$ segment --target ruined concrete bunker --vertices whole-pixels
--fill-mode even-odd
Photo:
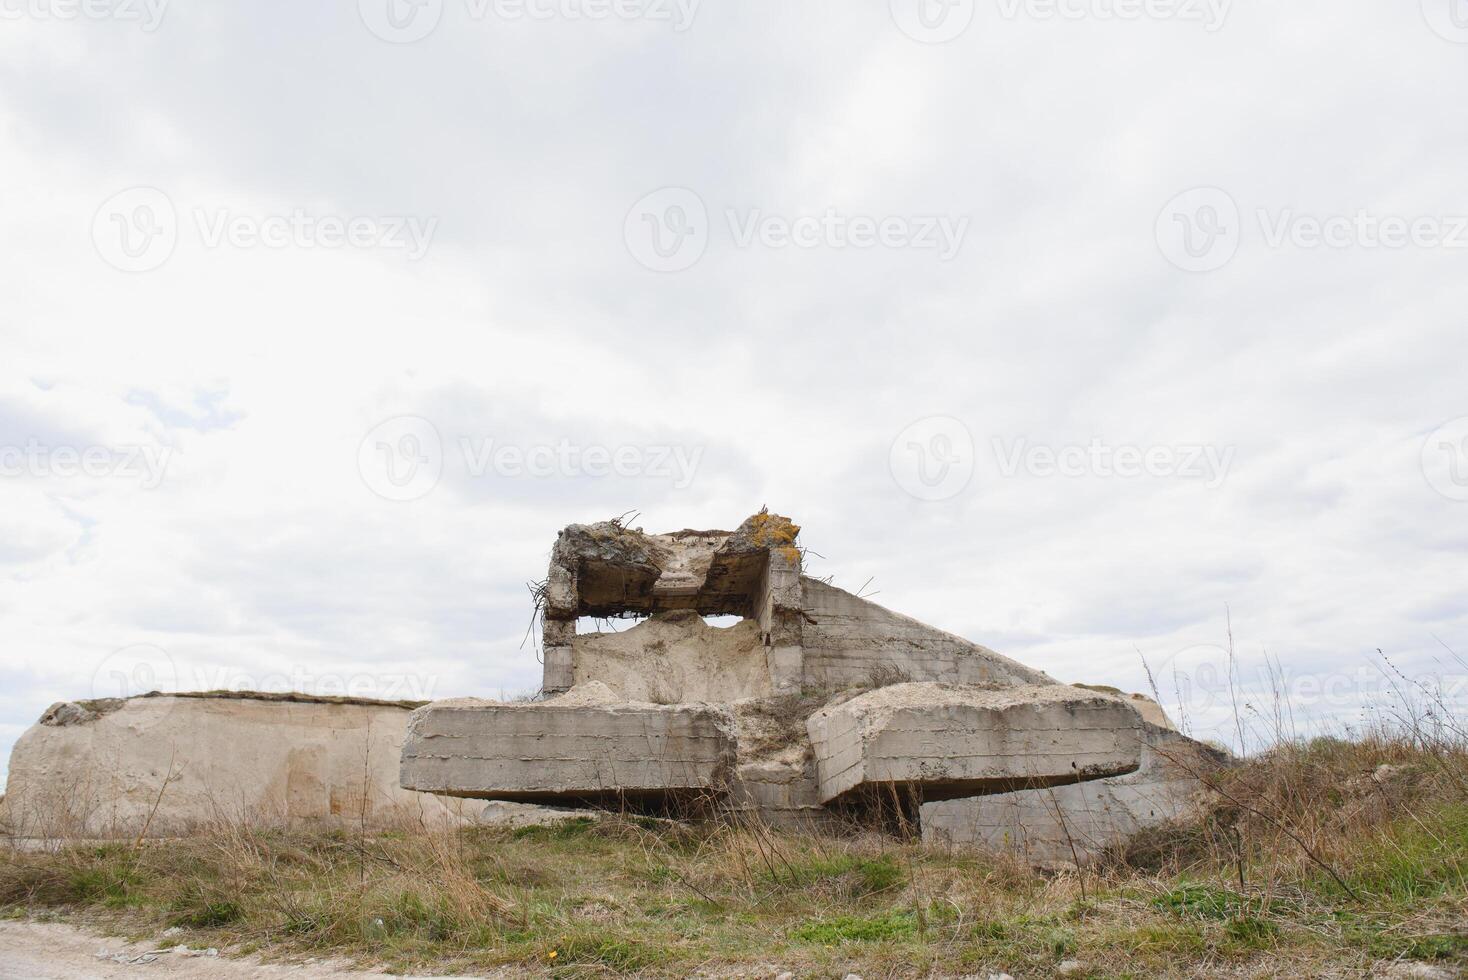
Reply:
[[[402,787],[455,797],[755,818],[785,828],[816,828],[854,819],[889,826],[895,811],[904,827],[949,840],[1022,845],[1033,858],[1059,857],[1052,819],[1025,794],[1042,793],[1086,807],[1067,822],[1067,847],[1095,851],[1124,834],[1179,815],[1195,785],[1171,762],[1196,744],[1174,732],[1155,701],[1106,689],[1068,685],[976,643],[899,614],[803,572],[798,525],[763,510],[730,531],[693,529],[654,535],[615,521],[569,526],[558,534],[545,580],[535,590],[542,641],[543,683],[538,698],[514,703],[455,698],[415,710],[402,751]],[[638,619],[630,628],[579,633],[577,623],[589,619]],[[733,627],[712,626],[705,616],[741,616]]]

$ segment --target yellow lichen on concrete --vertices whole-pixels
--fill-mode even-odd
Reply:
[[[750,539],[755,545],[768,548],[778,553],[792,564],[798,564],[800,557],[799,550],[794,543],[801,529],[786,517],[762,511],[749,519],[750,531]]]

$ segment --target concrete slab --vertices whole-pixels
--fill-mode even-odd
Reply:
[[[624,802],[634,805],[660,805],[724,793],[735,764],[734,721],[728,710],[705,704],[659,705],[616,700],[605,685],[593,682],[545,702],[506,703],[469,699],[434,702],[413,712],[402,754],[401,782],[406,788],[452,796],[525,802],[558,802],[585,805]]]
[[[1063,685],[1025,685],[1000,688],[911,682],[881,688],[816,712],[806,723],[815,753],[820,799],[828,803],[861,788],[897,788],[916,791],[924,802],[1077,782],[1134,771],[1140,765],[1143,721],[1135,709],[1120,698]]]

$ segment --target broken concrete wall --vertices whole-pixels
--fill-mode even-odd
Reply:
[[[1192,773],[1220,764],[1219,754],[1172,730],[1149,724],[1144,731],[1140,766],[1134,773],[1075,784],[930,803],[921,806],[922,835],[926,841],[977,845],[1012,853],[1033,863],[1085,861],[1142,830],[1191,815],[1201,786]]]
[[[412,704],[292,696],[231,694],[215,696],[160,696],[55,705],[17,741],[11,756],[4,813],[10,832],[18,836],[134,836],[147,824],[150,835],[173,835],[220,821],[256,825],[337,825],[379,828],[420,819],[462,819],[460,802],[409,792],[398,785],[398,761]]]
[[[793,545],[800,528],[781,516],[762,511],[743,522],[736,531],[690,530],[652,535],[616,521],[571,525],[561,531],[553,550],[542,599],[544,667],[542,690],[556,694],[592,675],[577,672],[577,618],[629,617],[684,611],[705,615],[736,615],[758,622],[763,645],[778,652],[766,661],[775,686],[792,690],[799,687],[799,550]]]
[[[868,684],[876,677],[948,683],[999,684],[1055,684],[1055,679],[960,637],[893,612],[836,587],[808,578],[802,578],[804,624],[801,643],[805,684],[835,690],[858,684]]]
[[[697,612],[687,610],[660,613],[643,622],[624,630],[577,635],[573,641],[574,684],[602,682],[617,696],[628,701],[667,704],[698,702],[730,702],[743,698],[768,696],[772,690],[766,652],[756,620],[744,620],[728,628],[711,627]]]

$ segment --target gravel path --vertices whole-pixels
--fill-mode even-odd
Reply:
[[[353,970],[322,961],[291,965],[265,964],[253,957],[229,959],[195,950],[186,952],[174,946],[174,940],[140,944],[105,937],[65,924],[0,921],[0,980],[152,980],[252,980],[256,978],[286,978],[290,980],[390,980],[394,975]]]

